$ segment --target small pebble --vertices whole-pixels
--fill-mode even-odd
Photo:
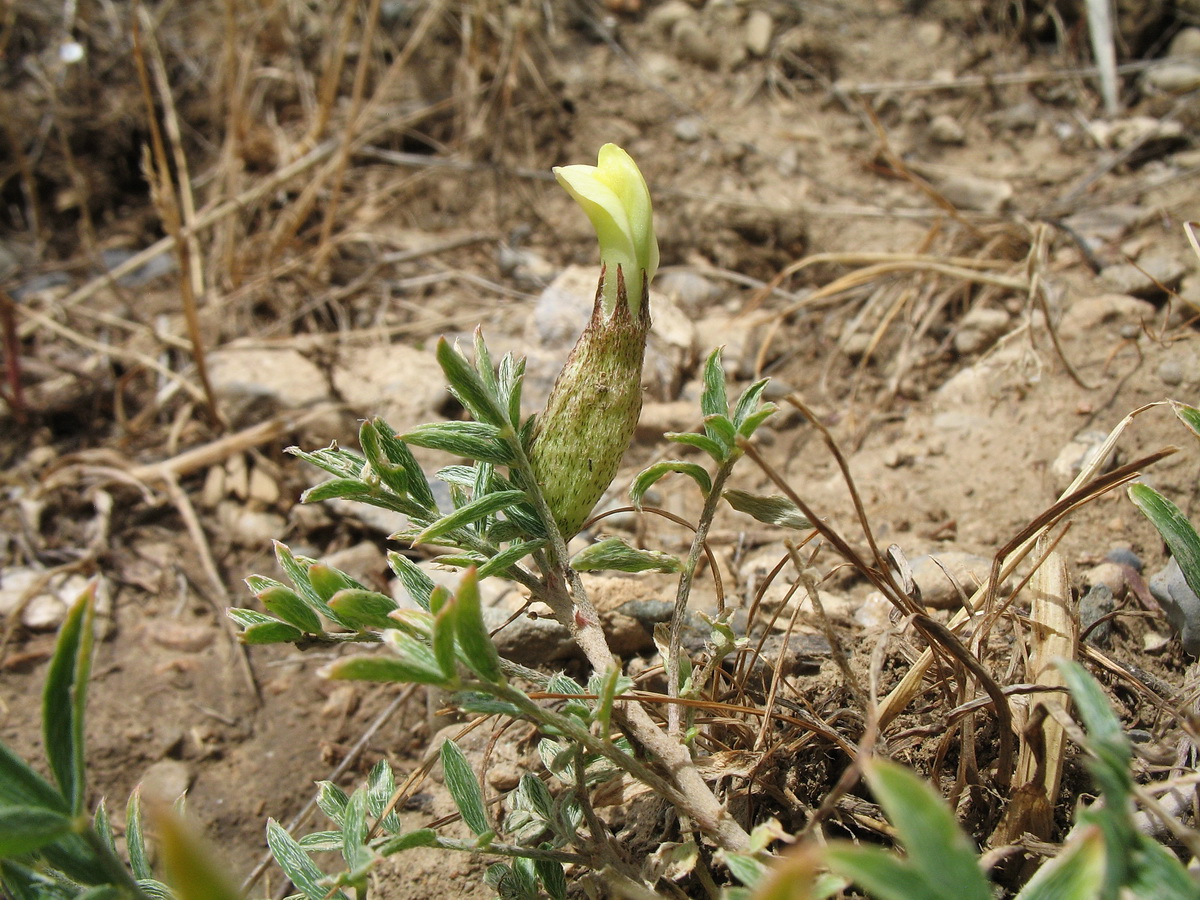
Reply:
[[[167,649],[179,652],[194,653],[204,650],[213,643],[216,631],[211,623],[189,623],[167,620],[159,620],[146,622],[147,632],[153,642]]]
[[[140,784],[141,798],[144,805],[170,806],[189,789],[194,776],[191,768],[181,760],[165,759],[151,764],[143,775]]]
[[[689,116],[677,120],[673,129],[676,138],[685,143],[696,143],[703,137],[704,125],[700,117]]]
[[[1167,386],[1178,386],[1183,382],[1184,378],[1183,368],[1178,360],[1170,359],[1164,361],[1158,366],[1157,373],[1158,378]]]
[[[939,114],[930,121],[928,128],[931,140],[935,143],[943,145],[963,145],[966,141],[966,131],[956,118],[946,114]]]
[[[1085,641],[1098,647],[1105,647],[1111,639],[1113,630],[1111,618],[1092,628],[1093,624],[1116,609],[1116,604],[1112,591],[1107,584],[1100,583],[1094,585],[1080,601],[1078,615],[1081,634],[1091,628]]]

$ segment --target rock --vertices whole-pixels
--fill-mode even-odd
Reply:
[[[1200,66],[1193,62],[1180,60],[1153,67],[1144,73],[1141,80],[1144,89],[1150,92],[1160,92],[1172,94],[1185,94],[1200,87]]]
[[[1025,131],[1034,130],[1042,120],[1042,112],[1038,104],[1032,101],[1025,101],[1010,107],[995,111],[987,116],[987,122],[996,127],[1012,131]]]
[[[697,13],[695,8],[684,0],[666,0],[668,1],[657,6],[647,15],[646,23],[663,35],[669,34],[679,22],[696,18]]]
[[[1168,47],[1167,56],[1172,58],[1179,57],[1200,57],[1200,27],[1186,27],[1181,29],[1172,39]]]
[[[1081,635],[1104,616],[1114,611],[1116,606],[1112,590],[1104,583],[1095,584],[1080,601],[1078,613],[1080,631]],[[1087,643],[1100,647],[1106,647],[1113,633],[1112,620],[1107,620],[1092,629],[1085,639]]]
[[[723,346],[722,363],[729,377],[746,380],[753,377],[756,356],[759,350],[762,333],[762,326],[754,322],[751,317],[733,316],[717,311],[711,311],[694,320],[697,346],[705,357],[714,348]]]
[[[248,424],[268,417],[282,410],[307,408],[329,398],[325,380],[319,368],[294,348],[243,347],[236,341],[207,354],[210,380],[223,412],[235,423]]]
[[[1108,436],[1106,432],[1095,430],[1088,430],[1078,434],[1064,446],[1050,466],[1055,492],[1062,494],[1084,468],[1091,465],[1097,457]],[[1101,474],[1111,469],[1115,462],[1115,447],[1108,455],[1098,469],[1096,474]]]
[[[1162,120],[1149,116],[1132,116],[1112,121],[1093,121],[1088,124],[1088,130],[1097,143],[1110,149],[1122,150],[1136,145],[1140,148],[1147,148],[1152,144],[1166,145],[1177,143],[1185,138],[1181,122],[1174,120]]]
[[[50,580],[28,600],[21,613],[21,624],[32,631],[54,631],[62,624],[69,609],[91,583],[91,578],[78,574],[59,575]],[[33,568],[19,567],[4,571],[0,587],[0,615],[7,616],[14,612],[26,596],[44,576],[44,572]],[[101,578],[96,581],[96,605],[98,615],[108,615],[111,610],[111,597],[107,581]]]
[[[1132,551],[1129,547],[1123,546],[1116,546],[1106,554],[1105,560],[1123,566],[1127,566],[1136,573],[1141,573],[1143,569],[1143,564],[1137,554]]]
[[[1166,359],[1161,362],[1158,367],[1156,373],[1159,379],[1166,385],[1174,387],[1180,385],[1184,379],[1184,373],[1182,363],[1177,359]]]
[[[595,266],[572,265],[565,268],[539,295],[526,328],[526,338],[534,346],[547,351],[561,351],[564,356],[573,347],[591,314],[596,296],[598,274]]]
[[[714,70],[719,67],[722,56],[722,49],[720,43],[712,38],[695,18],[685,18],[675,23],[671,30],[672,39],[676,54],[682,60],[696,64],[706,69]]]
[[[754,8],[748,15],[745,23],[744,38],[744,43],[746,50],[752,57],[761,58],[766,56],[769,51],[774,28],[774,23],[769,12],[760,8]]]
[[[1096,296],[1080,298],[1072,301],[1059,324],[1060,335],[1067,338],[1074,337],[1086,338],[1094,337],[1094,330],[1100,326],[1114,323],[1139,325],[1157,314],[1154,306],[1146,301],[1124,294],[1102,294]]]
[[[704,123],[701,118],[694,116],[687,116],[676,121],[673,128],[674,136],[683,143],[695,143],[701,140],[704,134]]]
[[[1010,319],[1007,313],[1003,310],[976,306],[971,309],[960,321],[954,337],[954,345],[957,352],[964,356],[971,355],[986,350],[1008,330]]]
[[[243,548],[260,550],[270,546],[272,541],[281,537],[284,533],[287,523],[285,517],[277,513],[247,508],[240,503],[226,500],[220,503],[216,511],[218,519],[225,533],[234,544]]]
[[[1133,204],[1112,204],[1075,213],[1065,218],[1062,223],[1085,240],[1093,250],[1098,250],[1106,244],[1118,242],[1134,227],[1144,219],[1146,211],[1143,207]]]
[[[189,788],[194,777],[191,768],[184,762],[172,759],[162,759],[150,765],[141,778],[140,785],[141,798],[143,805],[154,805],[166,807],[175,803]]]
[[[958,609],[961,605],[961,600],[955,581],[968,598],[986,580],[991,568],[992,560],[962,551],[949,550],[932,555],[918,556],[910,561],[913,578],[921,593],[921,601],[925,606],[936,609]]]
[[[519,664],[531,667],[544,666],[582,655],[567,629],[549,616],[532,617],[528,615],[521,615],[494,635],[494,641],[501,656]],[[489,630],[494,630],[505,622],[510,614],[501,609],[484,608],[484,619]]]
[[[185,653],[197,653],[212,645],[215,635],[215,628],[211,622],[182,622],[175,620],[151,620],[146,623],[146,631],[153,642],[169,650]]]
[[[278,482],[267,472],[263,466],[254,466],[249,472],[247,487],[247,498],[262,506],[270,506],[278,501],[281,494]]]
[[[1123,597],[1126,591],[1126,580],[1125,567],[1116,562],[1106,560],[1094,566],[1082,575],[1082,582],[1090,587],[1103,585],[1115,597]]]
[[[934,143],[944,145],[963,145],[966,141],[966,131],[956,118],[946,114],[938,114],[928,124],[928,133],[930,138]]]
[[[692,269],[680,268],[672,268],[658,274],[653,285],[656,292],[663,294],[672,299],[683,312],[694,320],[713,313],[713,308],[726,297],[727,292],[722,284]]]
[[[322,562],[343,572],[362,584],[373,590],[385,590],[390,574],[390,570],[384,553],[378,543],[366,540],[322,557]]]
[[[967,171],[943,166],[914,162],[909,164],[913,170],[930,181],[945,199],[960,209],[981,211],[990,214],[999,213],[1008,203],[1014,192],[1011,184],[1003,180],[983,177]]]
[[[1165,291],[1176,288],[1187,271],[1187,266],[1177,258],[1160,254],[1148,254],[1138,260],[1137,265],[1122,263],[1106,267],[1101,273],[1101,281],[1112,291],[1146,299],[1161,297]]]
[[[1190,588],[1176,560],[1172,558],[1164,569],[1152,576],[1149,581],[1149,587],[1152,594],[1162,607],[1171,625],[1179,635],[1185,651],[1194,657],[1200,656],[1200,600]]]
[[[643,627],[642,623],[622,611],[630,604],[638,604],[668,596],[675,581],[671,576],[656,577],[583,574],[582,578],[589,596],[598,611],[612,651],[621,657],[654,649],[652,633]]]

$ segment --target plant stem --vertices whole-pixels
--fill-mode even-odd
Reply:
[[[673,698],[679,697],[680,679],[679,659],[688,600],[705,541],[721,497],[721,492],[736,460],[732,458],[722,463],[717,469],[694,534],[688,558],[680,577],[674,608],[670,624],[667,669],[668,695]],[[679,704],[669,704],[667,712],[669,733],[678,734],[683,710]]]

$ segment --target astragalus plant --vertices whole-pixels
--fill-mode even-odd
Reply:
[[[713,791],[693,756],[694,730],[664,724],[631,694],[632,683],[615,656],[578,571],[668,571],[681,576],[670,634],[672,693],[684,697],[697,686],[689,659],[679,657],[679,634],[700,546],[730,468],[774,406],[761,403],[764,381],[753,385],[730,410],[718,352],[710,355],[704,374],[704,432],[670,437],[706,450],[718,464],[714,475],[695,462],[661,461],[637,479],[635,500],[668,471],[689,475],[706,499],[693,552],[686,561],[609,537],[570,556],[568,546],[614,478],[641,411],[641,367],[650,323],[650,285],[659,261],[647,184],[629,154],[611,144],[600,149],[598,165],[559,167],[555,175],[586,211],[599,237],[601,264],[593,312],[538,417],[521,418],[524,360],[509,353],[495,362],[478,330],[469,353],[441,339],[435,358],[470,420],[422,424],[399,432],[377,418],[361,425],[361,454],[335,446],[296,454],[334,476],[306,493],[306,502],[343,497],[395,511],[406,524],[392,538],[398,542],[454,548],[436,561],[465,571],[456,592],[439,587],[401,551],[390,552],[390,564],[414,604],[403,609],[391,597],[369,590],[340,571],[277,546],[277,558],[290,584],[258,575],[247,582],[265,610],[231,609],[245,643],[383,644],[337,660],[323,670],[328,678],[423,684],[446,692],[467,716],[499,716],[531,723],[539,730],[542,771],[525,773],[501,809],[486,804],[481,784],[458,746],[450,740],[439,750],[446,783],[473,838],[465,841],[427,828],[403,834],[391,808],[394,774],[382,763],[363,787],[349,796],[331,784],[323,784],[318,801],[337,829],[297,839],[272,822],[267,834],[276,858],[302,895],[314,900],[365,891],[379,859],[421,845],[491,854],[497,859],[487,877],[501,897],[565,896],[567,879],[593,873],[624,895],[645,896],[655,885],[663,865],[631,857],[599,821],[590,798],[615,777],[638,783],[674,806],[681,827],[672,838],[683,856],[715,852],[729,865],[757,864],[766,840],[747,833]],[[478,582],[490,577],[510,580],[550,608],[581,648],[592,673],[585,686],[561,674],[535,672],[500,657],[484,623]],[[450,464],[433,474],[448,486],[453,508],[441,508],[410,448],[416,446],[471,461]],[[340,849],[346,867],[324,877],[308,853]],[[716,621],[713,644],[729,649],[735,639],[726,623]]]

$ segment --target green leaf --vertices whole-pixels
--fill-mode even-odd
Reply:
[[[344,621],[357,630],[363,631],[373,628],[379,629],[392,627],[393,623],[388,614],[397,609],[398,605],[392,598],[378,592],[362,589],[345,589],[339,591],[330,598],[329,605]]]
[[[752,855],[739,853],[725,853],[720,856],[737,880],[748,887],[755,887],[767,872],[767,867]]]
[[[483,835],[491,830],[486,813],[482,789],[461,749],[452,740],[447,740],[442,744],[440,755],[444,776],[444,782],[454,801],[464,822],[475,835]]]
[[[699,448],[709,454],[716,462],[721,463],[726,460],[726,452],[719,442],[705,434],[700,434],[693,432],[686,432],[678,433],[670,432],[665,435],[667,440],[678,443]]]
[[[707,471],[700,465],[677,460],[664,460],[649,466],[636,477],[630,490],[630,494],[633,505],[640,509],[644,496],[651,486],[667,475],[673,473],[686,475],[695,481],[706,499],[711,491],[711,479]]]
[[[493,575],[503,575],[512,566],[525,557],[546,545],[547,542],[545,538],[518,542],[511,545],[493,556],[478,567],[478,575],[480,579]]]
[[[1179,859],[1166,848],[1146,835],[1138,834],[1134,842],[1136,848],[1128,880],[1125,886],[1129,896],[1137,898],[1150,897],[1160,900],[1195,900],[1198,894],[1198,885]]]
[[[506,353],[501,360],[499,371],[499,377],[501,396],[507,403],[507,411],[510,424],[515,428],[521,428],[521,401],[524,375],[526,370],[526,357],[516,357],[511,353]]]
[[[1132,500],[1157,529],[1178,563],[1188,585],[1196,595],[1200,597],[1200,536],[1176,505],[1149,486],[1142,484],[1131,484],[1128,489],[1128,494]]]
[[[737,430],[738,435],[743,438],[749,439],[765,421],[778,411],[778,407],[774,404],[766,404],[763,408],[749,415],[738,425]]]
[[[372,423],[380,442],[380,446],[388,461],[410,473],[408,487],[409,495],[418,506],[428,511],[437,512],[436,500],[419,464],[407,446],[381,418],[375,418]]]
[[[278,620],[268,615],[252,610],[240,608],[230,608],[226,610],[228,617],[243,629],[238,638],[245,645],[258,645],[276,643],[290,643],[304,639],[302,632],[293,626]]]
[[[942,797],[926,782],[902,766],[881,759],[873,759],[863,767],[866,780],[894,826],[907,853],[907,861],[929,885],[945,885],[947,890],[931,894],[951,900],[990,900],[991,896],[986,879],[978,867],[976,848],[968,841]]]
[[[432,651],[440,670],[447,681],[457,676],[456,635],[455,623],[457,610],[453,597],[440,589],[434,593],[434,605],[436,609],[431,642]],[[440,602],[442,597],[446,598],[444,602]]]
[[[412,600],[423,609],[429,610],[430,606],[429,600],[435,586],[431,578],[415,563],[402,554],[391,550],[388,554],[389,566],[400,581]]]
[[[172,889],[178,900],[241,900],[241,893],[228,878],[229,866],[217,860],[201,837],[188,826],[180,816],[171,811],[164,809],[152,812],[152,821],[156,831],[166,881]]]
[[[345,590],[366,590],[365,586],[361,584],[343,572],[323,563],[315,563],[308,568],[308,576],[310,584],[321,600],[327,604],[336,593]]]
[[[269,819],[267,827],[267,843],[277,863],[292,882],[309,900],[335,900],[347,900],[346,895],[340,891],[330,892],[320,884],[323,874],[299,845],[275,820]]]
[[[336,478],[328,480],[303,491],[300,498],[301,503],[312,504],[335,499],[342,499],[363,502],[367,502],[375,496],[375,490],[359,478]]]
[[[368,463],[381,482],[398,495],[404,497],[410,496],[413,480],[423,480],[423,475],[419,469],[408,470],[403,466],[389,459],[383,445],[383,439],[374,421],[364,421],[360,427],[359,439]]]
[[[314,634],[321,634],[323,629],[320,619],[308,604],[294,591],[282,585],[278,585],[258,592],[257,597],[266,609],[276,617],[305,633]]]
[[[300,847],[308,853],[323,852],[335,852],[343,850],[343,833],[339,831],[325,831],[315,832],[302,836],[297,842]]]
[[[551,822],[554,816],[554,799],[541,779],[531,773],[525,772],[521,777],[514,800],[514,805],[533,811],[544,821]]]
[[[1133,789],[1133,781],[1129,769],[1132,756],[1131,746],[1123,728],[1113,712],[1101,688],[1081,665],[1067,660],[1057,660],[1056,664],[1062,674],[1080,717],[1084,722],[1088,735],[1084,745],[1091,755],[1087,765],[1098,785],[1107,798],[1105,807],[1095,811],[1123,846],[1133,839],[1134,829],[1123,809]]]
[[[1074,834],[1057,857],[1045,863],[1019,893],[1017,900],[1095,900],[1100,897],[1105,875],[1105,849],[1103,831],[1095,825]],[[1161,896],[1156,892],[1147,896]]]
[[[396,784],[394,774],[387,759],[381,759],[372,769],[368,776],[367,787],[368,809],[372,816],[378,818],[391,802],[396,790]],[[382,826],[386,832],[398,832],[401,826],[400,821],[395,812],[389,812],[384,818]]]
[[[365,460],[359,455],[341,448],[334,442],[329,447],[313,452],[306,452],[295,446],[286,448],[284,452],[301,459],[339,478],[357,478],[363,467]]]
[[[378,850],[381,856],[387,856],[407,850],[417,848],[438,846],[439,840],[437,833],[431,828],[421,828],[392,839],[381,845]]]
[[[1200,409],[1172,400],[1171,403],[1172,408],[1176,415],[1184,425],[1188,427],[1196,437],[1200,438]]]
[[[69,805],[57,789],[30,767],[5,744],[0,741],[0,809],[9,806],[26,806],[42,808],[66,814],[70,811]]]
[[[725,490],[722,495],[736,511],[745,513],[764,523],[801,530],[812,529],[812,524],[792,501],[785,497],[776,495],[764,496],[737,490]]]
[[[93,582],[73,604],[61,628],[44,686],[42,711],[44,745],[50,768],[74,815],[82,815],[86,799],[85,740],[84,729],[87,691],[93,653],[95,586]]]
[[[467,666],[481,678],[490,683],[502,683],[504,679],[497,650],[483,619],[477,572],[473,569],[468,569],[459,586],[455,599],[455,618],[458,643]]]
[[[308,559],[296,557],[286,545],[276,541],[274,545],[276,558],[280,566],[297,591],[302,600],[314,610],[336,624],[344,627],[348,627],[328,606],[324,599],[310,583],[309,571],[314,562]]]
[[[346,808],[345,819],[342,828],[343,844],[342,849],[342,856],[351,870],[359,869],[369,864],[372,856],[368,848],[364,846],[368,827],[367,823],[366,792],[360,789],[354,792]]]
[[[570,564],[576,571],[587,572],[608,570],[632,573],[647,571],[681,572],[684,564],[670,553],[633,548],[620,538],[610,537],[587,546],[573,557]]]
[[[722,348],[718,347],[711,352],[706,361],[703,374],[703,387],[701,399],[701,408],[704,416],[721,415],[728,415],[728,404],[725,373],[721,361]]]
[[[21,806],[7,806],[0,810],[0,858],[18,857],[34,851],[70,833],[72,826],[71,818],[59,812],[41,807]]]
[[[126,846],[132,872],[137,879],[149,879],[153,877],[153,872],[149,862],[144,835],[144,826],[140,794],[141,789],[140,785],[131,792],[126,811]]]
[[[470,422],[452,421],[421,425],[403,435],[403,440],[414,445],[447,452],[458,456],[501,465],[510,465],[515,461],[512,450],[501,438],[502,432],[496,426],[482,422]]]
[[[825,860],[832,870],[864,888],[870,896],[879,900],[943,900],[954,896],[950,882],[942,882],[948,889],[944,892],[929,884],[917,870],[890,853],[874,846],[853,846],[832,842],[825,850]]]
[[[342,789],[332,782],[328,781],[320,781],[318,785],[318,791],[316,797],[317,806],[340,828],[344,819],[346,806],[349,801],[349,797]]]
[[[110,819],[107,810],[106,799],[101,797],[93,817],[93,826],[94,830],[108,851],[115,856],[116,852],[115,840]]]
[[[705,431],[708,436],[715,439],[723,446],[726,457],[735,452],[737,432],[735,427],[725,413],[705,417],[704,422]]]
[[[414,539],[413,544],[431,542],[442,536],[480,521],[526,498],[525,492],[510,490],[491,493],[475,499],[429,526]]]
[[[477,360],[474,367],[461,352],[443,337],[438,340],[435,356],[444,373],[452,391],[478,421],[498,426],[505,425],[507,421],[495,395],[494,390],[495,377],[490,368],[490,361],[480,335],[476,341]],[[482,359],[478,356],[481,346],[484,354]],[[487,374],[482,373],[486,366]]]
[[[542,859],[534,859],[533,864],[537,874],[547,894],[554,900],[567,900],[567,883],[563,865],[557,861]]]
[[[321,676],[336,680],[356,680],[383,683],[415,683],[442,686],[448,681],[430,650],[428,660],[415,658],[410,654],[400,657],[379,655],[346,657],[329,664],[320,670]]]
[[[750,385],[740,396],[736,404],[732,418],[732,422],[739,430],[749,415],[756,410],[766,387],[770,379],[762,379]]]

